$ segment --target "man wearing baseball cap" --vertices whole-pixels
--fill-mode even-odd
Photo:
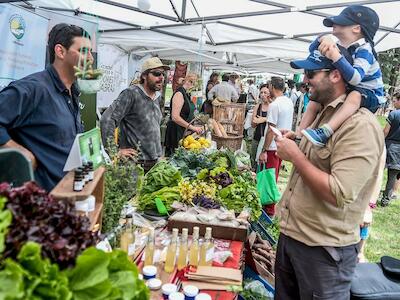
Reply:
[[[165,77],[165,71],[169,70],[168,66],[164,65],[158,57],[153,57],[144,61],[141,69],[140,84],[131,86],[121,92],[119,96],[103,114],[100,122],[103,141],[104,145],[108,145],[113,139],[115,129],[118,127],[120,131],[118,144],[119,148],[119,154],[126,157],[133,158],[138,155],[138,159],[147,172],[158,160],[162,156],[162,152],[160,128],[162,117],[162,113],[160,107],[161,90],[163,86]]]
[[[276,137],[277,154],[281,159],[293,162],[293,170],[285,191],[277,207],[277,211],[280,221],[280,234],[277,248],[275,268],[275,299],[280,300],[326,299],[327,300],[350,299],[350,287],[357,260],[357,254],[359,250],[360,232],[359,226],[362,222],[364,214],[377,179],[380,156],[384,148],[383,133],[375,117],[367,109],[361,108],[334,133],[324,148],[315,147],[306,138],[302,138],[299,146],[292,140],[296,135],[290,131],[282,137]],[[322,107],[311,127],[316,128],[331,118],[343,105],[346,95],[346,83],[339,70],[335,68],[333,62],[311,47],[308,59],[291,62],[292,68],[305,68],[305,81],[310,86],[310,99],[319,103]]]

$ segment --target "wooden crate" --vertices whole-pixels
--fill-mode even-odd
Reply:
[[[104,179],[105,167],[100,167],[94,171],[94,179],[86,184],[82,191],[78,192],[73,191],[74,171],[68,172],[60,182],[56,186],[50,193],[55,199],[60,200],[69,201],[73,203],[77,201],[83,200],[87,198],[91,195],[95,196],[96,201],[95,205],[95,209],[92,213],[91,211],[88,216],[90,220],[90,229],[92,230],[97,226],[99,231],[101,229],[103,208],[104,192]]]
[[[213,117],[217,122],[221,123],[227,133],[233,135],[239,135],[237,136],[243,135],[246,111],[246,104],[236,103],[223,103],[218,106],[213,106]]]

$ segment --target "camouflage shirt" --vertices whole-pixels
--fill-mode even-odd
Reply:
[[[121,92],[119,96],[103,114],[100,121],[102,135],[104,145],[107,145],[106,141],[113,138],[114,134],[115,128],[120,127],[119,144],[120,149],[129,148],[140,149],[140,154],[139,159],[144,160],[155,160],[161,157],[162,153],[160,129],[160,125],[162,118],[162,113],[160,109],[160,101],[161,95],[158,91],[154,100],[147,95],[140,84],[128,88]]]

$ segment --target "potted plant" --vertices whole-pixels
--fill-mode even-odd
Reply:
[[[74,66],[75,72],[76,70],[75,75],[77,78],[78,84],[80,89],[82,93],[88,94],[92,94],[97,92],[100,90],[101,86],[101,78],[103,73],[102,70],[98,69],[93,69],[93,63],[92,61],[88,61],[81,70],[79,67]]]

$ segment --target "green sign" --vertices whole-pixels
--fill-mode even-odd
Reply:
[[[99,128],[94,128],[78,136],[79,142],[79,146],[82,162],[87,161],[92,161],[95,169],[99,166],[104,163],[101,147],[101,136]]]

